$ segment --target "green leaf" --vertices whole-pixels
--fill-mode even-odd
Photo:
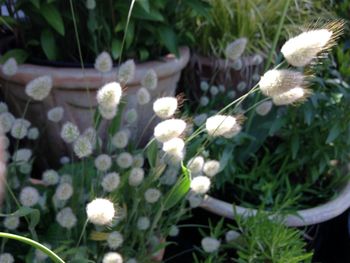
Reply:
[[[158,28],[158,32],[160,37],[161,42],[168,50],[170,52],[174,54],[178,57],[179,55],[179,53],[177,41],[177,37],[174,31],[169,27],[168,27],[163,26]]]
[[[136,4],[137,2],[148,14],[150,11],[150,7],[149,0],[137,0]]]
[[[146,20],[162,22],[165,20],[164,17],[158,10],[152,9],[148,12],[143,8],[138,5],[135,5],[135,6],[132,13],[132,17],[134,18]]]
[[[120,40],[118,39],[113,39],[112,43],[111,52],[113,59],[118,59],[120,57],[121,53],[121,44],[122,44]]]
[[[52,61],[56,60],[57,56],[57,49],[56,44],[53,33],[49,30],[45,29],[47,30],[42,31],[41,36],[41,46],[47,58]]]
[[[108,130],[109,134],[112,136],[116,133],[119,128],[121,124],[123,112],[124,107],[126,106],[126,102],[124,102],[122,101],[119,105],[118,109],[117,114],[113,119],[110,124]]]
[[[0,214],[0,217],[14,216],[19,217],[29,216],[29,227],[31,228],[35,228],[35,226],[39,223],[40,219],[40,211],[37,209],[35,209],[27,207],[20,207],[18,210],[11,214]]]
[[[40,8],[40,12],[41,14],[45,19],[57,32],[63,36],[65,35],[65,30],[63,20],[60,13],[56,7],[52,4],[45,4]]]
[[[331,129],[326,140],[327,145],[328,144],[334,141],[339,135],[341,131],[340,126],[338,123],[334,125]]]
[[[40,9],[40,1],[38,0],[30,0],[31,3],[38,9]]]
[[[299,141],[299,137],[296,133],[296,135],[293,135],[291,141],[291,143],[292,157],[294,161],[296,157],[299,150],[300,145]]]
[[[182,164],[182,178],[176,182],[176,183],[170,190],[166,196],[165,195],[163,206],[164,204],[164,211],[168,210],[173,207],[177,204],[182,200],[183,200],[186,195],[190,189],[190,173],[188,169],[184,166]]]
[[[155,167],[156,166],[158,150],[157,142],[154,139],[148,146],[146,151],[146,155],[148,160],[148,162],[151,168]]]
[[[140,48],[139,51],[139,57],[141,61],[144,61],[148,59],[150,54],[149,55],[149,51],[148,50],[144,48]]]
[[[16,59],[17,63],[20,64],[24,63],[28,57],[29,55],[25,50],[21,49],[13,49],[7,52],[2,56],[1,55],[0,62],[1,64],[5,63],[9,58],[13,58]]]

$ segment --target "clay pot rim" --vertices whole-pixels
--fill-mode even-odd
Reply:
[[[298,227],[312,225],[324,222],[333,218],[341,214],[350,207],[350,180],[345,186],[339,193],[337,197],[325,203],[316,206],[311,208],[299,210],[294,214],[288,214],[284,220],[286,226],[294,227]],[[244,217],[254,216],[258,211],[252,208],[247,208],[239,206],[235,206],[235,211],[233,211],[233,205],[224,201],[211,197],[207,195],[200,206],[204,209],[216,214],[233,220],[235,216],[240,215]]]
[[[34,78],[45,75],[50,75],[53,80],[53,85],[62,88],[72,89],[77,87],[92,88],[100,88],[104,83],[114,81],[116,80],[117,67],[110,72],[102,74],[93,68],[87,68],[83,70],[80,68],[58,67],[29,64],[22,64],[18,66],[17,74],[11,76],[7,76],[2,73],[2,65],[0,65],[0,77],[5,80],[19,84],[24,85]],[[140,82],[147,71],[152,68],[156,71],[159,80],[174,75],[183,69],[189,61],[190,52],[188,47],[181,47],[179,51],[179,58],[176,58],[174,54],[169,54],[160,59],[136,64],[135,77],[127,86],[133,86]]]

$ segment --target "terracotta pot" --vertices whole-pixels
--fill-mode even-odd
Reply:
[[[90,109],[95,109],[97,105],[96,98],[95,100],[97,90],[105,83],[115,81],[117,68],[110,73],[102,74],[91,68],[83,70],[79,68],[58,68],[28,64],[24,64],[19,66],[18,72],[12,77],[4,76],[0,67],[0,84],[2,84],[2,90],[5,94],[6,101],[9,105],[11,112],[18,116],[22,116],[28,97],[25,93],[25,85],[31,80],[39,76],[46,75],[52,76],[54,86],[49,96],[43,102],[31,102],[27,111],[26,118],[39,128],[45,127],[46,134],[41,137],[46,139],[42,146],[47,149],[46,153],[50,160],[59,160],[59,157],[71,154],[71,146],[64,144],[60,137],[60,130],[63,123],[67,121],[72,121],[78,126],[81,132],[87,128],[92,126],[93,120],[93,111]],[[179,59],[172,55],[165,56],[162,60],[148,62],[136,65],[136,69],[135,76],[132,82],[128,84],[126,92],[127,103],[125,110],[133,108],[137,109],[138,113],[138,121],[129,127],[132,132],[132,137],[138,141],[145,142],[151,135],[154,127],[158,120],[154,120],[149,124],[153,116],[152,104],[155,99],[161,96],[174,95],[181,71],[186,65],[189,59],[189,52],[188,48],[181,48]],[[140,107],[137,103],[136,93],[141,86],[141,80],[147,71],[152,68],[156,71],[158,78],[158,86],[155,91],[151,91],[152,101],[146,105]],[[47,111],[56,106],[60,106],[64,108],[65,112],[63,120],[59,123],[55,124],[47,120]],[[103,121],[98,132],[102,139],[106,139],[106,132],[109,122]],[[122,125],[125,125],[125,120]]]
[[[345,187],[341,190],[336,198],[325,203],[312,208],[307,209],[299,210],[294,214],[288,215],[285,219],[285,225],[295,227],[312,225],[324,222],[331,219],[336,217],[341,214],[350,207],[350,182],[348,182]],[[257,210],[238,206],[235,206],[235,212],[233,209],[233,205],[229,203],[225,202],[209,196],[205,196],[203,203],[202,201],[201,207],[213,213],[230,219],[234,219],[238,215],[242,215],[246,217],[254,215],[257,213]]]

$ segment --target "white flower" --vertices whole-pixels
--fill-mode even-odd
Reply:
[[[6,133],[10,131],[15,121],[15,120],[14,116],[10,113],[9,112],[5,112],[0,114],[0,121],[1,129],[3,133]]]
[[[65,178],[61,178],[61,181],[57,188],[56,187],[55,196],[59,201],[65,201],[72,197],[74,191],[72,186],[71,181],[63,180]]]
[[[33,140],[34,140],[38,139],[39,135],[39,130],[37,129],[39,128],[33,127],[29,129],[27,135],[28,139]]]
[[[203,106],[207,106],[209,103],[209,98],[206,96],[202,96],[200,99],[200,105]]]
[[[95,9],[96,5],[96,1],[94,0],[86,0],[86,8],[90,10],[91,10]]]
[[[10,230],[14,230],[18,228],[20,222],[19,217],[15,216],[9,216],[4,219],[4,224],[5,228],[9,229]]]
[[[94,150],[95,146],[96,148],[96,143],[98,139],[101,144],[100,137],[99,139],[96,131],[95,128],[91,127],[90,127],[86,129],[83,134],[84,137],[88,138]]]
[[[29,163],[22,163],[21,165],[20,163],[19,170],[22,174],[27,174],[31,173],[32,169],[32,165]]]
[[[158,117],[162,119],[167,119],[174,115],[177,109],[178,105],[177,99],[174,97],[164,97],[156,100],[153,104],[153,110]]]
[[[92,154],[93,148],[91,144],[91,142],[88,138],[84,136],[80,136],[74,143],[73,148],[74,153],[80,158],[83,158],[88,156]]]
[[[99,89],[96,96],[98,104],[102,107],[107,109],[112,108],[116,108],[120,102],[122,94],[122,89],[119,83],[117,82],[111,82],[106,84],[101,88]]]
[[[127,110],[125,114],[125,119],[128,124],[131,124],[137,121],[138,117],[138,113],[137,113],[136,109],[132,109],[134,108]]]
[[[63,126],[61,130],[61,136],[63,140],[67,143],[71,143],[73,142],[79,137],[80,133],[78,127],[74,124],[70,122],[66,122]]]
[[[28,162],[30,159],[32,155],[32,151],[29,149],[23,148],[18,150],[13,154],[12,159],[15,162]]]
[[[120,168],[122,168],[126,169],[130,167],[132,165],[133,161],[133,157],[130,153],[126,152],[123,152],[122,154],[121,152],[117,158],[117,163]]]
[[[241,92],[242,92],[247,89],[247,83],[244,81],[242,81],[238,83],[237,86],[237,90]]]
[[[225,238],[226,242],[230,242],[236,240],[240,235],[237,231],[231,230],[227,232],[226,231]]]
[[[179,232],[179,228],[177,226],[173,225],[172,225],[169,231],[169,236],[173,237],[178,236]]]
[[[22,189],[19,196],[20,203],[24,206],[29,207],[31,207],[37,204],[39,200],[40,196],[38,191],[34,187],[28,186]]]
[[[149,69],[144,76],[141,81],[142,86],[150,90],[155,90],[157,87],[158,81],[156,72],[152,69]]]
[[[236,97],[236,92],[233,90],[229,91],[227,94],[228,98],[232,99]]]
[[[186,122],[180,119],[171,119],[160,122],[154,129],[154,135],[157,140],[161,142],[165,142],[170,140],[171,139],[178,137],[183,133],[186,128]]]
[[[196,115],[193,120],[193,121],[196,126],[200,126],[205,122],[207,118],[207,114],[203,113],[202,114]]]
[[[213,86],[210,88],[210,92],[212,96],[216,96],[219,92],[219,90],[217,86]]]
[[[23,119],[16,119],[13,124],[11,129],[11,133],[12,137],[16,138],[17,139],[22,139],[25,137],[26,137],[28,130],[28,121],[27,121]]]
[[[204,174],[208,176],[209,177],[213,177],[219,172],[220,168],[220,162],[219,162],[215,160],[209,160],[204,163],[203,170]]]
[[[227,90],[226,89],[224,85],[220,84],[218,87],[220,92],[223,93]]]
[[[174,185],[177,179],[178,175],[178,169],[171,167],[167,169],[160,179],[160,183],[164,185]]]
[[[48,257],[48,255],[40,250],[39,249],[35,249],[35,259],[40,262],[45,261]],[[47,243],[43,243],[44,246],[50,249],[51,249],[51,245]]]
[[[144,158],[141,152],[140,154],[134,155],[133,158],[133,167],[140,168],[142,168],[144,164]]]
[[[115,252],[109,252],[105,254],[103,258],[102,263],[123,263],[123,259],[121,255],[119,253]]]
[[[200,85],[200,89],[204,92],[208,91],[209,87],[209,85],[207,81],[201,81]]]
[[[110,169],[110,168],[112,164],[112,160],[110,156],[106,154],[101,154],[95,159],[94,163],[97,170],[104,172]]]
[[[128,60],[122,64],[121,65],[119,68],[117,77],[119,81],[125,84],[129,83],[134,78],[135,72],[135,65],[134,60]]]
[[[199,194],[204,194],[208,192],[210,188],[211,183],[209,178],[205,176],[201,176],[201,175],[192,179],[191,184],[191,188],[194,193]]]
[[[252,77],[252,79],[254,82],[258,82],[260,79],[260,74],[256,73],[254,73]]]
[[[86,210],[88,218],[88,220],[94,224],[99,225],[105,225],[110,224],[115,214],[115,210],[114,206],[112,202],[106,199],[100,198],[96,198],[88,204],[87,205]]]
[[[135,186],[133,187],[139,186],[142,182],[144,178],[144,170],[141,168],[132,168],[130,172],[129,179],[128,177],[128,182],[130,186]]]
[[[205,252],[210,253],[216,252],[219,249],[220,245],[220,241],[214,238],[210,237],[206,237],[202,239],[201,244],[202,247]]]
[[[255,54],[252,59],[252,63],[255,65],[260,65],[263,61],[263,57],[259,54]]]
[[[204,162],[204,158],[202,156],[198,156],[193,158],[192,158],[188,161],[187,166],[187,167],[191,172],[192,175],[196,175],[201,173],[203,168]]]
[[[111,192],[113,191],[119,186],[120,182],[120,177],[118,173],[114,172],[113,172],[105,175],[102,180],[101,184],[103,188],[106,192]]]
[[[237,71],[241,70],[243,66],[243,64],[242,59],[238,58],[239,59],[234,60],[232,64],[232,68]]]
[[[7,76],[12,76],[16,74],[18,69],[18,65],[16,60],[13,58],[8,58],[4,64],[3,63],[2,70],[3,74]]]
[[[59,224],[61,226],[65,228],[70,229],[74,227],[77,223],[77,219],[75,215],[70,207],[65,207],[67,208],[63,208],[60,212],[58,212],[56,216],[56,220]]]
[[[272,97],[273,103],[278,106],[292,104],[296,102],[302,101],[308,96],[310,92],[307,90],[303,88],[299,87],[294,87],[296,88],[290,89],[290,90],[280,94]]]
[[[27,84],[25,90],[26,94],[33,99],[36,100],[40,101],[46,98],[49,94],[52,88],[52,80],[51,76],[42,76],[35,79],[34,79]]]
[[[119,248],[122,244],[124,240],[122,235],[121,233],[117,231],[112,231],[108,236],[107,241],[109,248],[114,250],[115,249]]]
[[[130,130],[126,129],[124,129],[119,131],[112,137],[111,141],[112,145],[114,145],[116,148],[121,149],[125,148],[128,144],[130,136]]]
[[[151,98],[151,96],[149,92],[146,88],[142,87],[138,90],[137,94],[137,98],[138,104],[143,105],[144,105],[150,102]]]
[[[225,50],[225,54],[228,59],[235,60],[241,57],[246,47],[248,40],[245,38],[240,38],[232,42],[228,45],[227,46]]]
[[[0,263],[13,263],[14,261],[14,257],[9,253],[3,253],[1,254],[0,255]]]
[[[112,69],[113,64],[112,59],[108,52],[105,52],[105,51],[101,53],[96,57],[94,67],[95,69],[102,73],[110,72]],[[90,9],[95,9],[93,8],[87,8]],[[92,7],[91,5],[90,7]],[[95,4],[96,6],[96,3]]]
[[[64,111],[65,110],[61,107],[55,107],[51,109],[47,112],[47,116],[48,120],[53,121],[51,122],[56,122],[56,123],[61,121],[63,117]]]
[[[267,115],[269,113],[272,108],[273,103],[270,101],[266,101],[257,106],[255,110],[258,115],[263,116]]]
[[[278,95],[298,86],[302,87],[306,85],[305,76],[301,72],[285,69],[281,70],[270,70],[265,73],[261,78],[259,82],[259,86],[262,93],[267,96],[274,96]]]
[[[140,230],[147,230],[150,226],[150,221],[148,217],[140,217],[137,222],[137,228]]]
[[[151,203],[156,203],[159,199],[161,195],[161,193],[158,189],[152,188],[150,188],[145,191],[144,195],[146,202]]]
[[[44,183],[48,185],[53,185],[57,184],[59,180],[59,176],[57,172],[54,170],[47,170],[43,173],[42,178]]]
[[[110,120],[114,118],[116,116],[117,112],[117,108],[115,107],[111,108],[107,108],[100,105],[98,108],[101,115],[104,119]]]
[[[70,162],[70,158],[68,156],[64,156],[60,158],[60,163],[62,164],[66,164]]]
[[[181,162],[184,158],[185,153],[184,149],[185,145],[184,141],[180,138],[174,138],[164,142],[162,149],[166,154],[166,157],[168,161],[170,161],[171,164],[175,164]]]
[[[126,263],[138,263],[136,259],[135,258],[131,258],[127,260]]]
[[[4,102],[0,102],[0,114],[6,112],[8,112],[8,107],[6,103]]]
[[[236,118],[232,116],[226,115],[215,115],[211,117],[209,117],[206,121],[206,129],[209,135],[214,137],[219,136],[223,136],[226,138],[230,138],[237,134],[241,129],[241,127]]]

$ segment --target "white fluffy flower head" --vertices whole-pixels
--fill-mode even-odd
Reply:
[[[131,124],[137,121],[138,117],[138,111],[137,113],[136,109],[133,108],[128,110],[125,113],[125,119],[128,124]]]
[[[90,10],[91,10],[95,9],[96,5],[96,1],[94,0],[86,0],[86,8]]]
[[[137,95],[137,100],[139,105],[144,105],[150,102],[151,98],[151,96],[149,92],[146,88],[142,87],[138,90]]]
[[[16,60],[13,58],[8,58],[4,64],[3,63],[2,70],[3,74],[7,76],[12,76],[16,74],[18,69],[18,65]]]
[[[192,191],[197,194],[204,194],[208,192],[210,188],[211,183],[209,178],[205,176],[201,176],[201,175],[192,179],[191,184],[190,186]]]
[[[46,98],[49,94],[51,90],[53,85],[51,76],[43,76],[36,78],[29,82],[26,86],[25,91],[28,96],[35,100],[41,101],[42,100]]]
[[[213,177],[219,172],[220,168],[220,162],[215,160],[209,160],[204,163],[203,170],[204,174],[208,176],[209,177]]]
[[[70,122],[66,122],[63,126],[61,130],[61,136],[63,140],[67,143],[71,143],[73,142],[79,137],[80,133],[78,127],[74,124]]]
[[[130,135],[130,130],[126,129],[124,129],[119,131],[112,137],[111,141],[112,145],[114,145],[116,148],[121,149],[125,148],[128,144]]]
[[[113,172],[105,175],[102,180],[101,184],[104,190],[104,191],[108,192],[112,192],[113,191],[119,186],[120,182],[120,177],[118,173],[114,172]]]
[[[119,83],[117,82],[111,82],[106,84],[103,87],[97,91],[97,101],[100,106],[106,108],[115,108],[119,104],[121,97],[122,93],[122,89]]]
[[[122,235],[121,233],[117,231],[112,231],[108,236],[107,241],[109,248],[114,250],[115,249],[119,248],[122,244],[124,240]]]
[[[205,252],[210,253],[216,252],[219,249],[220,245],[220,241],[215,238],[210,237],[206,237],[202,239],[201,244],[202,247]]]
[[[5,227],[6,228],[10,230],[14,230],[18,228],[20,222],[19,217],[13,216],[9,216],[5,218],[3,223]]]
[[[110,156],[106,154],[101,154],[95,159],[94,163],[96,168],[100,171],[104,172],[110,169],[110,168],[112,164],[112,160]]]
[[[178,106],[178,102],[176,98],[174,97],[164,97],[156,100],[153,104],[153,110],[158,117],[162,119],[167,119],[171,117],[175,114],[176,111]]]
[[[165,142],[170,140],[171,139],[178,137],[185,131],[186,127],[186,122],[180,119],[170,119],[160,122],[154,129],[154,135],[157,140],[161,142]]]
[[[26,148],[23,148],[18,150],[13,154],[12,159],[15,162],[20,162],[18,163],[28,162],[30,159],[32,155],[32,151],[31,150]]]
[[[118,166],[124,169],[130,168],[133,162],[133,157],[130,153],[126,152],[123,152],[122,154],[121,152],[117,158],[117,162]]]
[[[145,191],[144,195],[146,202],[151,203],[156,203],[159,199],[161,195],[161,193],[158,189],[154,188],[150,188]]]
[[[14,257],[9,253],[4,253],[0,254],[0,263],[11,263],[15,262],[14,259]]]
[[[156,72],[152,69],[149,69],[144,76],[141,81],[142,86],[150,90],[155,90],[157,88],[158,80]]]
[[[119,81],[125,84],[129,83],[134,78],[135,72],[135,65],[134,60],[130,59],[132,60],[128,60],[122,64],[121,65],[118,71],[118,75],[117,77]]]
[[[43,173],[42,178],[43,182],[48,185],[54,185],[58,183],[59,181],[59,176],[57,172],[56,171],[51,169],[52,170],[47,170]]]
[[[65,201],[72,197],[74,190],[72,185],[71,182],[62,182],[61,180],[61,182],[56,189],[55,193],[55,197],[60,201]],[[62,177],[61,179],[63,179]]]
[[[227,45],[226,49],[225,50],[225,54],[228,59],[235,60],[241,57],[246,47],[248,41],[247,38],[240,38],[236,40]]]
[[[144,170],[141,168],[132,168],[128,179],[128,182],[130,186],[135,186],[133,187],[139,186],[142,182],[144,178]]]
[[[56,217],[56,221],[63,227],[69,229],[73,228],[76,224],[77,223],[77,219],[75,215],[70,207],[65,207],[67,208],[63,208],[60,212],[57,213]]]
[[[74,153],[80,158],[83,158],[88,156],[92,154],[93,148],[91,142],[88,137],[84,136],[80,136],[74,143],[73,148]]]
[[[15,119],[13,115],[11,113],[7,112],[4,112],[0,114],[0,121],[1,129],[3,133],[6,133],[10,131],[14,123]]]
[[[266,101],[262,103],[257,106],[255,110],[257,114],[261,116],[265,116],[269,113],[272,108],[273,103],[270,101]]]
[[[223,136],[226,138],[230,138],[237,134],[241,129],[241,127],[238,121],[235,117],[228,115],[215,115],[211,117],[209,117],[206,121],[206,129],[209,135],[214,137],[219,136]]]
[[[112,59],[108,52],[105,52],[105,51],[101,53],[96,57],[94,66],[96,70],[97,70],[102,73],[106,73],[111,71],[112,69],[113,64]],[[92,9],[94,8],[90,8],[88,9]]]
[[[23,119],[16,119],[13,123],[11,130],[11,136],[17,139],[22,139],[27,136],[28,128],[30,124],[28,126],[28,121],[27,121]]]
[[[292,89],[290,89],[290,90],[280,94],[272,97],[273,103],[278,106],[285,105],[293,104],[299,102],[303,101],[309,96],[310,92],[310,91],[301,87],[296,87]]]
[[[53,121],[51,122],[56,122],[56,123],[62,120],[64,112],[64,109],[61,107],[55,107],[51,109],[50,109],[47,114],[48,120]]]
[[[181,162],[183,160],[185,153],[184,149],[185,147],[185,142],[180,138],[173,138],[168,141],[164,142],[162,149],[166,154],[166,156],[167,160],[174,164]]]
[[[203,168],[204,162],[204,158],[202,156],[198,156],[193,158],[192,158],[188,161],[187,166],[187,167],[191,172],[192,175],[196,175],[201,173]]]
[[[38,139],[39,135],[39,130],[37,129],[39,128],[33,127],[29,129],[27,135],[28,139],[33,140],[34,140]]]
[[[28,186],[22,189],[19,196],[20,203],[24,206],[29,207],[31,207],[37,204],[39,200],[40,196],[38,191],[34,187]]]
[[[102,263],[123,263],[123,259],[121,255],[119,253],[115,252],[109,252],[105,254],[103,258]]]
[[[98,225],[105,225],[110,224],[115,214],[115,211],[114,204],[110,201],[106,199],[101,198],[97,198],[88,204],[87,203],[86,209],[88,220],[92,223]]]
[[[113,119],[116,116],[117,112],[117,107],[113,107],[109,108],[110,107],[104,107],[100,105],[99,106],[98,108],[101,115],[104,119],[109,120]]]
[[[140,230],[147,230],[150,226],[150,219],[147,217],[140,217],[137,222],[137,228]]]

